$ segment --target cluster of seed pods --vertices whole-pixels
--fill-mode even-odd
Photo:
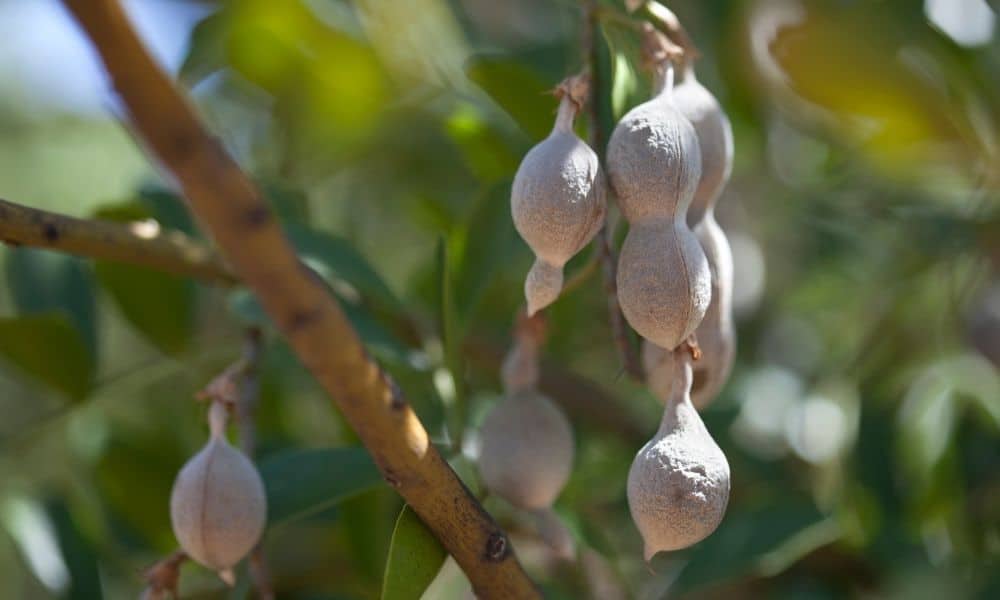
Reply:
[[[717,395],[729,376],[736,350],[731,311],[733,268],[730,247],[714,216],[714,205],[729,178],[734,150],[729,120],[711,93],[699,83],[688,56],[676,83],[671,44],[649,26],[642,44],[654,67],[653,98],[629,111],[617,124],[608,143],[606,158],[608,183],[629,226],[617,264],[617,296],[624,317],[643,338],[643,361],[650,389],[665,405],[659,431],[638,453],[629,472],[627,490],[631,514],[644,539],[646,560],[660,551],[677,550],[698,542],[717,528],[725,512],[731,484],[728,462],[697,413]],[[573,119],[581,107],[586,79],[570,78],[559,87],[560,107],[553,132],[523,158],[512,188],[512,214],[516,228],[537,257],[524,285],[529,316],[556,300],[562,288],[562,267],[599,231],[605,217],[605,183],[596,153],[572,132]],[[518,340],[504,365],[503,377],[507,395],[483,424],[480,469],[487,486],[516,506],[533,511],[547,510],[565,483],[572,459],[572,434],[564,415],[535,389],[538,377],[537,346]]]
[[[731,316],[732,258],[726,237],[714,218],[714,205],[730,174],[733,150],[731,126],[716,100],[698,81],[690,64],[686,65],[679,83],[674,85],[674,65],[667,59],[657,64],[653,98],[626,114],[616,127],[608,146],[607,163],[610,184],[631,227],[620,254],[618,269],[618,295],[625,318],[644,339],[643,361],[650,389],[665,405],[659,432],[638,453],[630,470],[627,491],[631,513],[644,541],[647,561],[659,551],[677,550],[696,543],[714,531],[724,515],[729,496],[730,478],[728,462],[695,409],[707,405],[721,389],[731,369],[736,347]],[[697,339],[697,346],[690,347],[687,341]],[[700,357],[692,367],[692,354]]]
[[[210,438],[206,445],[186,463],[177,476],[170,498],[170,513],[174,533],[182,549],[195,561],[217,572],[226,583],[233,585],[235,581],[233,567],[249,553],[258,542],[265,527],[267,510],[263,481],[253,463],[241,452],[232,446],[225,437],[228,410],[223,402],[214,400],[209,411]]]

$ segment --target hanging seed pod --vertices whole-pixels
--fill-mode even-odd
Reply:
[[[636,455],[628,476],[627,493],[632,517],[644,540],[644,556],[647,561],[660,551],[678,550],[694,544],[708,536],[716,529],[725,513],[730,487],[730,472],[726,457],[708,432],[691,402],[689,392],[693,378],[690,358],[677,353],[686,353],[686,349],[678,349],[673,357],[674,373],[672,387],[658,432]]]
[[[225,438],[226,409],[221,402],[213,402],[209,415],[211,434],[209,441],[180,471],[173,486],[170,503],[173,530],[182,548],[192,559],[209,568],[218,571],[223,580],[232,585],[233,581],[232,567],[251,551],[260,539],[266,520],[266,499],[263,483],[254,465],[243,453],[232,447]]]
[[[673,67],[662,62],[657,73],[654,98],[628,112],[616,126],[609,143],[607,161],[610,183],[616,193],[621,210],[631,226],[620,253],[617,279],[618,297],[624,316],[640,335],[664,348],[673,349],[693,332],[704,316],[711,298],[711,276],[706,257],[697,239],[686,223],[686,214],[701,175],[701,160],[697,137],[691,123],[678,111],[673,98]]]
[[[606,185],[596,153],[573,132],[573,122],[585,99],[589,83],[585,75],[567,79],[557,90],[560,102],[555,124],[549,136],[529,151],[520,164],[513,183],[511,197],[511,212],[516,229],[535,254],[536,259],[526,278],[525,293],[529,316],[555,301],[563,286],[563,266],[592,239],[603,223],[606,209]]]
[[[560,409],[550,400],[537,392],[526,390],[504,397],[485,419],[480,432],[480,444],[479,469],[484,482],[489,489],[515,506],[527,510],[535,510],[551,507],[568,480],[571,471],[574,449],[572,430],[568,421]]]
[[[706,254],[712,278],[711,301],[704,318],[695,333],[703,356],[695,365],[692,401],[697,408],[703,408],[716,397],[728,379],[732,368],[736,347],[736,337],[732,314],[733,274],[733,257],[727,238],[714,216],[714,207],[730,176],[733,157],[733,137],[730,122],[713,95],[697,80],[693,67],[688,63],[682,79],[675,89],[675,102],[682,114],[692,123],[698,137],[702,163],[702,173],[688,216],[688,221]]]

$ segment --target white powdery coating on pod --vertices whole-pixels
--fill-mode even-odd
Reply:
[[[573,462],[574,444],[571,426],[561,410],[549,399],[535,391],[525,390],[510,395],[501,400],[484,421],[480,433],[479,470],[484,483],[490,490],[521,509],[536,510],[551,507],[568,480]]]
[[[175,481],[170,501],[171,517],[174,533],[184,551],[197,562],[216,571],[225,572],[247,555],[258,542],[265,527],[267,510],[265,491],[260,475],[250,460],[241,452],[234,448],[220,435],[213,435],[207,444],[182,468]]]
[[[520,164],[512,186],[511,211],[515,228],[536,255],[536,260],[526,279],[525,290],[529,316],[553,302],[563,286],[563,266],[591,240],[603,224],[606,208],[606,185],[596,153],[573,132],[572,125],[577,108],[568,95],[562,98],[555,126],[548,137],[530,150]]]
[[[648,561],[658,552],[682,549],[701,541],[715,530],[724,516],[730,491],[730,473],[727,459],[707,430],[690,400],[688,392],[692,379],[690,362],[675,358],[676,371],[674,381],[678,383],[667,402],[659,431],[638,453],[629,472],[627,488],[629,506],[634,521],[644,540],[644,557]]]
[[[700,150],[694,128],[675,106],[671,94],[671,79],[669,70],[666,80],[659,82],[660,89],[653,99],[632,109],[617,125],[609,141],[607,162],[610,182],[616,193],[623,214],[632,225],[620,253],[617,282],[619,302],[627,321],[641,336],[671,350],[693,332],[704,316],[711,298],[711,275],[705,255],[697,239],[686,223],[686,214],[701,175]]]

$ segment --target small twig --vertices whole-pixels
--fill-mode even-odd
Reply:
[[[160,230],[156,223],[119,223],[94,219],[82,219],[24,206],[0,199],[0,241],[13,246],[28,246],[55,250],[89,258],[108,260],[147,267],[183,276],[189,276],[206,282],[231,285],[239,280],[212,249],[180,232]]]
[[[181,550],[177,550],[145,570],[142,575],[147,584],[140,597],[141,600],[162,600],[168,597],[177,598],[178,594],[178,586],[181,566],[188,558],[187,554]]]
[[[616,278],[616,262],[613,249],[613,228],[606,222],[594,240],[596,253],[599,257],[601,262],[611,330],[625,372],[636,381],[642,381],[644,377],[636,350],[628,336],[628,332],[618,300]],[[584,3],[582,35],[581,45],[586,63],[589,67],[591,82],[589,102],[586,107],[586,113],[588,124],[588,142],[596,152],[602,152],[605,145],[605,133],[601,126],[599,115],[601,76],[599,69],[599,50],[595,40],[598,24],[598,8],[592,0]]]
[[[642,3],[642,12],[656,28],[666,34],[673,43],[681,49],[681,54],[678,66],[682,68],[687,65],[692,63],[701,57],[701,53],[698,49],[675,13],[661,3],[652,0]]]

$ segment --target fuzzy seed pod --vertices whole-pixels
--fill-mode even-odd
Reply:
[[[581,105],[587,84],[585,79],[573,78],[560,87],[561,99],[554,128],[548,137],[530,150],[520,164],[512,186],[511,211],[516,229],[535,254],[536,259],[526,278],[525,292],[529,316],[555,301],[562,289],[564,265],[591,240],[603,224],[606,208],[606,184],[596,153],[573,132],[573,121]]]
[[[620,208],[631,226],[620,253],[617,281],[619,301],[624,315],[630,324],[640,335],[664,348],[673,349],[693,332],[704,316],[711,298],[711,276],[706,257],[697,239],[686,223],[686,215],[701,175],[701,156],[695,129],[673,104],[672,67],[657,77],[656,96],[628,112],[617,125],[609,141],[607,161],[610,182],[617,195]]]
[[[560,409],[549,399],[534,390],[523,390],[506,396],[485,419],[480,432],[481,443],[478,464],[483,481],[489,489],[515,506],[527,510],[537,510],[551,507],[569,478],[573,461],[574,443],[570,424]]]
[[[728,502],[730,486],[730,471],[726,457],[710,435],[691,402],[689,392],[693,377],[690,360],[682,356],[675,356],[673,362],[675,369],[672,388],[658,433],[638,452],[629,472],[627,488],[628,501],[633,519],[644,540],[644,556],[647,561],[660,551],[678,550],[694,544],[711,534],[721,522]]]
[[[232,447],[224,437],[226,410],[222,403],[213,403],[210,413],[211,436],[207,444],[182,468],[175,481],[170,500],[171,517],[174,533],[184,551],[193,559],[205,566],[217,571],[223,579],[232,584],[232,567],[251,551],[260,539],[266,520],[266,498],[262,480],[254,465],[243,453]]]
[[[688,221],[699,240],[706,255],[712,275],[712,298],[704,319],[695,331],[703,357],[695,365],[692,401],[697,408],[703,408],[716,397],[729,377],[735,356],[736,338],[732,317],[733,265],[732,253],[726,236],[714,217],[714,206],[730,176],[733,158],[733,135],[729,120],[712,94],[698,82],[693,68],[689,65],[675,91],[675,100],[679,109],[693,125],[698,136],[702,160],[702,175],[688,214]]]

